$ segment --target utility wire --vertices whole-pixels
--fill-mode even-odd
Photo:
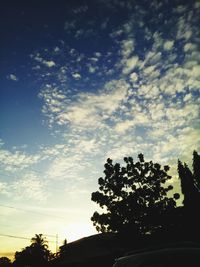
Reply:
[[[0,232],[0,236],[5,237],[13,238],[20,239],[29,240],[29,242],[32,238],[25,237],[12,235],[2,234]],[[49,240],[51,241],[46,241],[52,243],[57,243],[55,241]]]
[[[52,235],[46,234],[44,232],[43,236],[48,237],[58,238],[57,237],[57,233],[56,235]],[[0,226],[6,227],[4,226],[8,227],[6,226],[10,227],[13,227],[13,225],[4,224],[0,224]]]
[[[0,236],[7,237],[20,239],[31,240],[30,238],[23,237],[11,235],[4,234],[0,234]]]
[[[7,227],[13,227],[13,225],[7,224],[1,224],[0,222],[0,226]],[[57,234],[55,235],[43,234],[43,236],[53,237],[56,238],[57,236]]]
[[[66,218],[59,216],[53,215],[42,213],[35,211],[28,210],[16,207],[6,205],[2,204],[0,204],[1,207],[3,207],[11,209],[19,210],[25,212],[36,214],[43,216],[46,216],[58,218],[64,220],[66,220]]]

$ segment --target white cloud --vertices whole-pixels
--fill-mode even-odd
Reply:
[[[49,68],[51,68],[57,65],[56,64],[53,60],[47,60],[42,57],[40,53],[37,53],[33,55],[32,53],[30,56],[30,57],[34,59],[36,61],[44,65]]]
[[[2,167],[3,168],[8,171],[15,171],[15,170],[27,168],[27,167],[36,163],[40,160],[40,155],[28,155],[24,153],[19,151],[11,152],[7,150],[3,149],[0,149],[0,163]]]
[[[192,94],[190,93],[188,94],[186,94],[183,99],[185,102],[186,102],[192,99]]]
[[[106,84],[104,88],[96,93],[80,93],[76,95],[76,100],[72,101],[65,96],[61,94],[62,98],[58,99],[59,93],[55,90],[55,94],[52,94],[52,89],[48,88],[41,92],[40,97],[44,98],[45,104],[43,108],[43,112],[54,121],[59,124],[62,125],[69,123],[72,125],[80,126],[88,129],[88,128],[104,127],[105,125],[104,120],[109,118],[118,108],[120,108],[122,103],[127,100],[129,85],[125,81],[121,80],[114,80]]]
[[[120,133],[124,133],[132,127],[133,127],[134,123],[134,121],[128,120],[124,121],[123,121],[116,124],[115,128],[116,132]]]
[[[88,69],[90,73],[95,73],[98,68],[99,67],[97,67],[90,65],[89,64]]]
[[[164,40],[163,39],[160,32],[156,31],[157,32],[153,33],[153,39],[154,41],[153,46],[153,50],[157,50],[161,48],[163,45]]]
[[[138,56],[133,56],[127,59],[122,60],[123,69],[122,70],[123,74],[129,74],[134,68],[139,66],[139,60]]]
[[[56,65],[54,61],[50,60],[49,61],[43,60],[42,63],[48,67],[50,68],[55,66]]]
[[[28,199],[37,200],[38,202],[42,202],[46,201],[48,195],[46,191],[45,186],[41,179],[34,174],[32,173],[27,173],[27,174],[22,177],[22,178],[15,180],[10,184],[10,188],[11,188],[15,198],[20,199]]]
[[[123,40],[121,44],[121,54],[124,58],[128,58],[134,50],[134,40],[132,39],[126,39],[128,40]]]
[[[158,104],[151,104],[149,107],[149,111],[151,115],[152,120],[154,121],[161,120],[165,115],[165,111],[166,113],[164,103],[160,103]]]
[[[151,75],[152,73],[152,71],[153,73],[156,67],[155,65],[153,66],[149,66],[145,68],[144,67],[143,73],[146,75]]]
[[[196,46],[195,44],[191,43],[186,43],[184,46],[184,52],[189,52],[187,51],[195,50]]]
[[[145,54],[145,58],[143,63],[142,66],[146,65],[150,65],[154,66],[152,65],[157,64],[161,61],[162,55],[163,54],[159,51],[149,51]]]
[[[186,14],[182,16],[178,19],[177,26],[177,30],[176,39],[185,39],[186,41],[189,40],[192,35],[192,30],[191,26],[192,28],[190,21],[191,23],[191,17],[189,13],[187,14],[186,12]]]
[[[192,71],[193,76],[197,78],[200,76],[200,65],[196,65],[198,66],[193,66]]]
[[[51,163],[46,173],[46,174],[50,179],[61,180],[67,180],[68,184],[70,184],[70,181],[76,182],[81,180],[82,175],[83,177],[83,172],[85,169],[87,165],[83,160],[83,156],[79,153],[76,154],[72,153],[73,154],[59,155],[51,162]]]
[[[55,53],[60,52],[61,49],[57,46],[54,48],[54,52],[57,52]]]
[[[78,73],[73,73],[72,75],[75,79],[79,80],[81,77],[82,76]]]
[[[145,85],[141,85],[138,89],[138,94],[143,97],[148,99],[152,99],[157,98],[159,97],[160,93],[158,86],[157,86],[153,84],[143,84]]]
[[[92,57],[88,59],[95,63],[96,62],[99,60],[98,57]]]
[[[62,144],[57,144],[52,147],[49,146],[45,147],[41,146],[41,154],[43,159],[56,157],[57,156],[64,153],[65,155],[69,150],[67,146],[68,145]]]
[[[130,74],[130,81],[134,83],[135,82],[138,80],[138,76],[137,73],[134,72]]]
[[[112,159],[117,161],[122,160],[122,157],[133,155],[135,153],[135,149],[133,147],[133,143],[130,143],[132,144],[128,144],[131,146],[126,145],[128,146],[121,146],[114,148],[110,151],[107,153],[106,158],[112,158]]]
[[[103,55],[99,52],[95,52],[94,55],[99,58]]]
[[[170,49],[171,51],[174,45],[174,41],[170,40],[164,42],[164,47],[163,45],[164,50],[169,51]]]
[[[18,81],[19,80],[16,75],[12,74],[9,74],[7,77],[8,79],[14,81]]]
[[[5,182],[1,182],[0,180],[0,195],[9,195],[9,191],[8,188],[9,188],[7,183]]]
[[[109,35],[113,38],[115,38],[122,35],[123,34],[123,30],[121,29],[114,31]]]
[[[193,151],[200,148],[200,143],[198,138],[199,134],[199,130],[193,128],[187,127],[186,127],[181,130],[180,130],[176,136],[171,135],[167,135],[167,137],[165,141],[161,141],[156,148],[158,153],[159,150],[160,157],[167,155],[173,157],[173,155],[180,155],[188,157],[191,157]]]

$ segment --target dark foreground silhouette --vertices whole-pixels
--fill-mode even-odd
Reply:
[[[115,266],[120,267],[125,266],[127,260],[136,261],[136,266],[146,267],[185,266],[192,265],[192,260],[200,262],[200,218],[199,214],[200,208],[200,155],[194,150],[192,170],[184,163],[178,160],[178,171],[183,197],[183,201],[181,204],[179,198],[182,192],[175,192],[170,182],[171,176],[168,175],[169,167],[167,166],[161,167],[161,165],[152,161],[146,162],[142,154],[138,155],[139,161],[134,162],[132,158],[124,158],[125,166],[121,167],[119,163],[113,164],[112,159],[108,159],[105,165],[104,178],[99,178],[99,191],[92,193],[92,200],[96,202],[104,209],[104,213],[100,214],[96,212],[92,215],[92,220],[97,230],[102,233],[69,243],[65,240],[63,245],[59,248],[59,252],[56,254],[51,253],[46,240],[42,234],[36,235],[31,240],[31,245],[26,247],[20,251],[15,253],[15,261],[12,263],[5,257],[0,258],[0,267],[45,267],[50,266],[65,267],[101,267],[99,266],[109,267],[113,266],[117,258],[124,256],[129,252],[134,256],[118,260]],[[148,260],[148,265],[142,261],[140,263],[141,257]]]
[[[182,266],[180,267],[197,266],[200,262],[200,247],[190,246],[183,247],[179,246],[182,244],[176,245],[178,246],[174,247],[166,246],[165,248],[161,248],[159,249],[142,252],[135,253],[132,255],[124,257],[117,259],[115,265],[114,263],[114,267],[126,267],[130,266],[145,267],[173,267]]]

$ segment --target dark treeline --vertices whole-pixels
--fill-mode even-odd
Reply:
[[[200,155],[194,150],[192,169],[189,168],[187,164],[178,160],[178,178],[172,177],[168,174],[170,168],[151,161],[145,161],[143,154],[138,154],[138,161],[134,162],[133,158],[129,157],[124,157],[124,167],[118,163],[114,164],[110,157],[104,166],[104,177],[100,177],[98,181],[100,191],[92,192],[92,201],[96,202],[103,209],[103,213],[94,212],[91,219],[99,234],[68,244],[66,239],[57,254],[52,254],[48,247],[48,243],[42,234],[36,235],[31,240],[31,245],[26,247],[20,251],[15,253],[15,258],[13,263],[6,257],[0,258],[0,267],[16,266],[14,267],[80,266],[112,266],[114,259],[132,250],[136,250],[148,248],[155,246],[162,246],[168,243],[175,244],[178,242],[194,242],[200,245],[200,220],[199,216],[200,204]],[[172,185],[175,181],[175,179],[179,179],[181,187],[176,189]]]

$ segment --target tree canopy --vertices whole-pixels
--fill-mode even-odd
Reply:
[[[42,234],[36,234],[31,240],[31,245],[24,248],[22,251],[18,252],[15,253],[15,257],[14,266],[19,267],[29,266],[32,267],[38,267],[42,266],[44,267],[46,266],[50,256],[50,252],[48,249],[47,241],[44,239]]]
[[[92,192],[92,201],[96,202],[105,211],[101,214],[95,211],[91,219],[98,232],[110,232],[131,231],[142,235],[147,234],[151,234],[156,231],[165,227],[169,223],[166,219],[166,214],[176,207],[176,201],[179,197],[179,193],[175,193],[172,197],[168,197],[168,192],[174,188],[169,182],[172,176],[168,175],[169,167],[167,165],[162,168],[159,163],[154,163],[151,161],[145,161],[143,154],[138,154],[138,162],[134,162],[132,157],[124,157],[125,166],[122,166],[118,163],[114,164],[112,159],[108,158],[106,163],[104,172],[105,176],[98,179],[99,191]]]
[[[0,267],[11,267],[12,265],[11,260],[9,258],[5,257],[0,257]]]

